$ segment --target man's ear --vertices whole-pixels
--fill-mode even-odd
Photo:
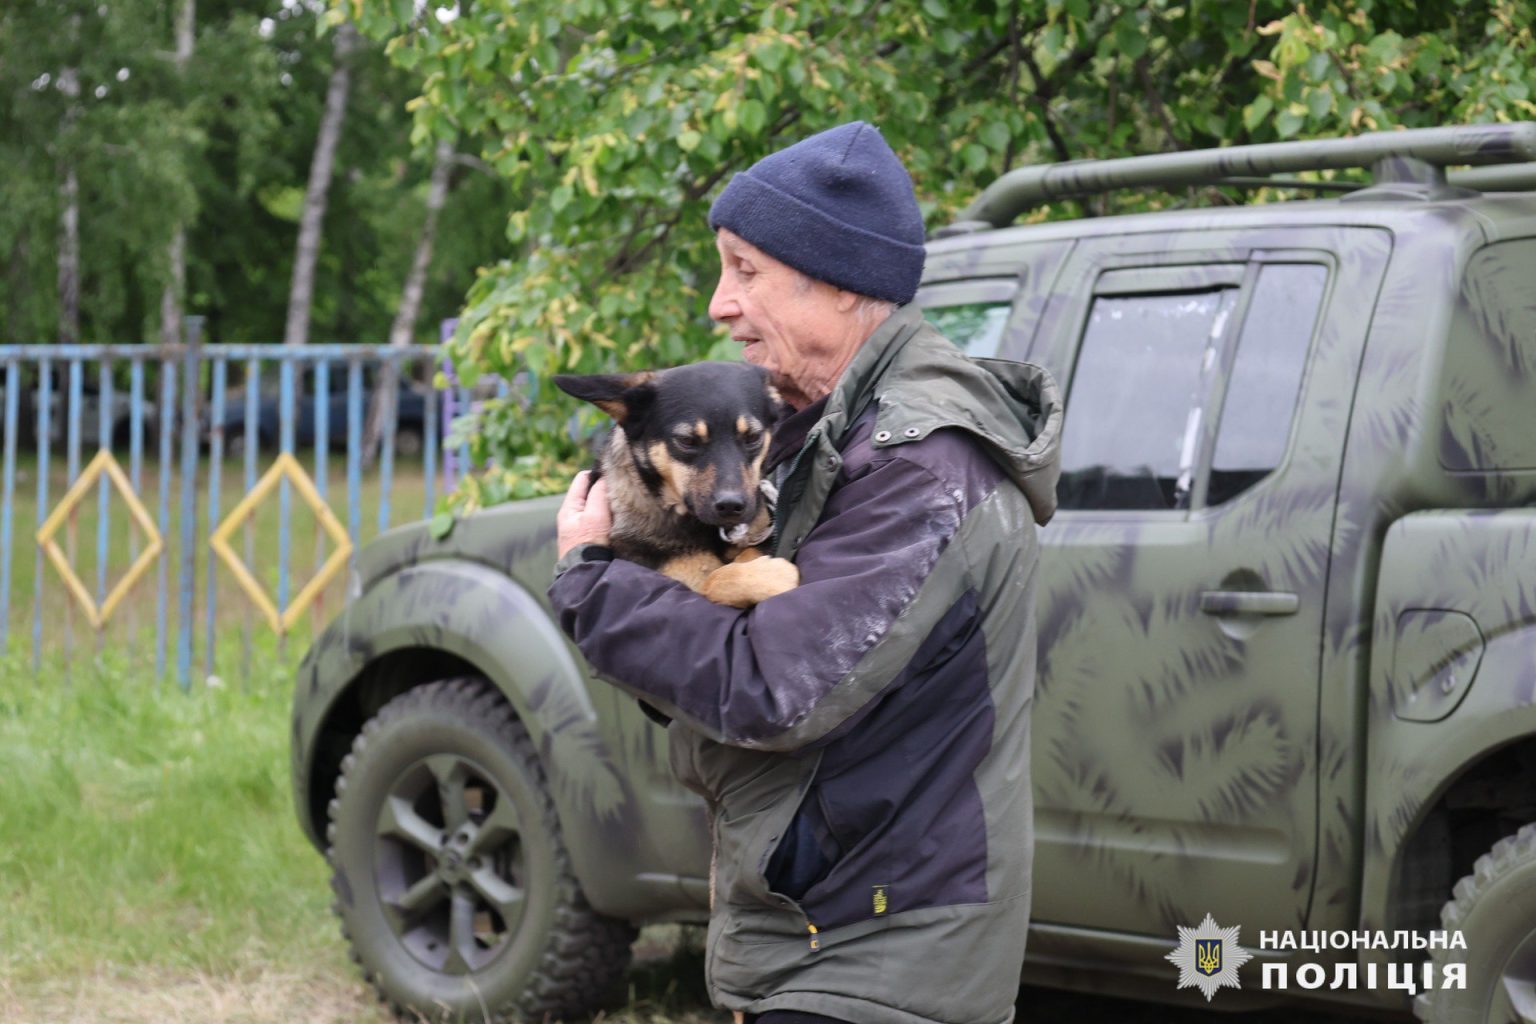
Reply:
[[[596,405],[621,425],[645,411],[655,397],[654,372],[645,371],[631,374],[557,375],[552,378],[557,387],[571,395]]]

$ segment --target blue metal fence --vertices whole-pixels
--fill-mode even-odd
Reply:
[[[193,680],[194,649],[201,648],[203,672],[211,675],[235,614],[245,667],[262,617],[277,634],[279,649],[307,606],[322,599],[324,587],[307,586],[293,596],[295,494],[323,521],[331,516],[333,457],[344,462],[343,521],[332,524],[333,551],[356,547],[369,533],[385,530],[394,519],[431,516],[437,498],[453,487],[470,453],[444,451],[451,418],[472,408],[478,396],[456,381],[441,393],[430,386],[439,346],[198,344],[194,334],[182,345],[0,345],[3,374],[3,503],[0,507],[0,650],[12,644],[14,557],[32,547],[31,647],[34,671],[47,651],[62,653],[66,672],[76,644],[74,619],[81,614],[101,651],[121,609],[136,618],[146,612],[150,571],[154,572],[154,677],[165,678],[174,647],[174,676],[184,688]],[[364,415],[383,368],[391,365],[416,386],[398,391],[375,466],[363,466]],[[258,551],[251,519],[261,507],[257,491],[278,498],[275,595],[255,595]],[[95,586],[79,578],[77,522],[91,488],[96,490]],[[117,505],[128,506],[128,565],[114,570],[109,538]],[[33,515],[17,504],[18,476],[29,468],[37,477]],[[225,458],[237,463],[243,499],[225,509]],[[218,580],[234,578],[244,592],[245,608],[221,607]],[[396,475],[402,459],[420,467],[420,489],[404,495]],[[63,446],[65,489],[57,500],[51,492],[55,449]],[[151,493],[144,482],[148,452],[155,451]],[[244,546],[213,544],[220,529],[230,542],[239,531]],[[122,637],[125,643],[146,644],[141,626]],[[91,462],[82,472],[82,448],[94,444]],[[506,384],[496,380],[493,392],[506,395]],[[323,542],[316,531],[316,565]]]

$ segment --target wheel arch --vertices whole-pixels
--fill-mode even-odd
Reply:
[[[402,647],[379,655],[364,665],[355,677],[337,693],[321,721],[315,738],[304,799],[305,826],[312,839],[318,840],[342,762],[365,723],[395,697],[419,686],[456,675],[487,676],[479,666],[450,652],[429,647]]]
[[[637,917],[674,911],[688,902],[674,882],[662,878],[644,854],[652,847],[644,804],[632,790],[623,756],[602,727],[579,659],[554,624],[546,607],[506,573],[457,558],[413,564],[373,584],[312,646],[298,672],[293,726],[294,796],[301,822],[312,843],[322,849],[326,810],[341,763],[366,719],[400,693],[447,676],[469,674],[486,678],[502,693],[528,732],[545,771],[577,875],[593,908],[612,916]]]
[[[1458,879],[1472,873],[1474,862],[1501,839],[1515,834],[1524,825],[1536,822],[1536,735],[1525,735],[1483,751],[1462,766],[1427,803],[1397,849],[1391,873],[1391,898],[1384,917],[1388,928],[1427,931],[1439,928],[1440,913]]]

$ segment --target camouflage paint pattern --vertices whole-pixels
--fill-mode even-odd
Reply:
[[[1452,782],[1510,741],[1536,732],[1532,666],[1536,656],[1536,570],[1529,513],[1497,511],[1536,503],[1536,476],[1528,457],[1536,420],[1533,392],[1532,278],[1536,199],[1518,195],[1469,204],[1473,215],[1431,268],[1393,267],[1399,301],[1379,310],[1361,375],[1360,396],[1370,398],[1369,414],[1353,421],[1340,519],[1350,518],[1357,559],[1380,572],[1378,580],[1361,580],[1358,625],[1345,624],[1342,609],[1325,640],[1342,646],[1351,627],[1359,631],[1355,646],[1370,657],[1366,744],[1369,754],[1362,771],[1364,848],[1359,887],[1361,920],[1366,927],[1392,927],[1404,918],[1395,887],[1406,848]],[[1487,646],[1472,678],[1457,678],[1460,704],[1442,709],[1442,721],[1416,722],[1400,717],[1410,691],[1442,683],[1440,661],[1456,661],[1457,650],[1443,649],[1445,638],[1465,631],[1441,622],[1448,611],[1470,618]],[[1428,665],[1394,655],[1404,647],[1438,659]],[[1436,282],[1434,301],[1420,293],[1425,278]],[[1428,625],[1438,632],[1427,645],[1419,634]],[[1377,587],[1374,606],[1366,582]],[[1384,536],[1384,550],[1369,541]]]
[[[1308,918],[1317,832],[1318,646],[1343,437],[1374,295],[1392,248],[1388,232],[1369,226],[1276,227],[1273,222],[1235,230],[1196,213],[1193,228],[1146,234],[1121,231],[1081,238],[1042,319],[1029,357],[1068,379],[1099,276],[1142,270],[1172,286],[1204,287],[1207,268],[1230,266],[1240,275],[1249,261],[1297,260],[1327,266],[1331,278],[1286,459],[1275,473],[1220,508],[1190,512],[1064,512],[1042,533],[1041,688],[1035,716],[1038,874],[1068,881],[1040,887],[1033,952],[1025,973],[1041,980],[1081,982],[1062,971],[1108,957],[1166,978],[1166,966],[1149,962],[1167,949],[1132,936],[1172,936],[1207,912],[1250,929],[1300,927]],[[1299,595],[1299,615],[1265,620],[1217,619],[1200,609],[1201,592],[1219,589],[1277,590]],[[1082,943],[1084,927],[1108,932],[1100,943]],[[1208,450],[1217,417],[1207,415],[1202,443]]]
[[[1011,277],[1020,286],[999,354],[1045,364],[1068,393],[1094,283],[1107,271],[1295,260],[1326,265],[1330,277],[1285,461],[1272,475],[1219,508],[1182,513],[1063,513],[1042,532],[1041,677],[1034,726],[1040,841],[1028,978],[1065,986],[1175,999],[1165,955],[1177,932],[1209,911],[1255,946],[1259,928],[1388,929],[1400,920],[1394,883],[1405,849],[1448,784],[1501,746],[1536,732],[1536,515],[1536,474],[1531,461],[1533,255],[1536,196],[1495,196],[1443,202],[1386,201],[1366,190],[1347,199],[1147,214],[973,232],[932,242],[925,283]],[[300,813],[313,839],[332,780],[314,749],[326,723],[377,657],[412,646],[460,656],[505,689],[544,755],[578,874],[598,908],[617,914],[698,914],[708,855],[701,812],[668,776],[664,735],[612,688],[592,681],[544,614],[556,501],[549,499],[482,511],[437,542],[420,525],[390,532],[363,552],[364,592],[306,656],[296,696],[294,773]],[[1200,611],[1198,595],[1245,566],[1267,587],[1299,595],[1297,615],[1251,622],[1215,618]],[[1401,992],[1320,991],[1309,997],[1401,1005]],[[1458,674],[1450,694],[1408,698],[1444,685],[1446,671]],[[1232,1008],[1258,993],[1223,993]]]

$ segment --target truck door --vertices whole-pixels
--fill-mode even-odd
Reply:
[[[1057,290],[1031,356],[1056,373],[1067,396],[1059,515],[1041,534],[1040,663],[1032,756],[1037,805],[1034,917],[1037,922],[1177,939],[1176,925],[1196,926],[1207,912],[1254,943],[1259,929],[1296,928],[1307,920],[1317,839],[1319,668],[1335,501],[1354,379],[1384,260],[1342,260],[1333,255],[1362,240],[1383,251],[1384,232],[1331,228],[1233,233],[1214,250],[1210,231],[1185,244],[1159,235],[1159,251],[1135,253],[1136,239],[1081,241],[1058,280],[1082,286]],[[1350,304],[1365,315],[1330,315]]]

